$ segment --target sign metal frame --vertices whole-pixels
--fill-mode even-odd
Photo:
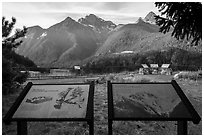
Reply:
[[[12,105],[7,113],[3,119],[3,122],[4,120],[5,124],[9,124],[14,121],[18,122],[17,123],[17,134],[20,135],[26,135],[27,133],[27,122],[38,121],[42,122],[43,121],[47,121],[45,122],[52,121],[72,121],[87,122],[89,126],[89,134],[92,135],[94,134],[94,114],[93,103],[94,95],[94,82],[84,83],[76,83],[58,84],[34,84],[31,82],[29,82],[25,87],[18,97],[13,105]],[[89,85],[89,90],[88,97],[86,114],[85,118],[13,118],[13,116],[24,99],[31,88],[31,87],[35,85],[74,85]]]
[[[191,121],[195,124],[197,124],[200,122],[201,118],[194,108],[193,106],[185,95],[184,93],[180,87],[175,80],[170,81],[172,82],[154,82],[148,83],[150,82],[142,83],[124,83],[112,82],[108,81],[107,83],[108,91],[107,89],[108,99],[108,134],[111,135],[112,135],[112,125],[113,121],[177,121],[177,134],[183,134],[183,135],[187,134],[187,121]],[[115,84],[172,84],[172,85],[175,90],[175,91],[179,97],[190,114],[191,116],[191,118],[187,118],[183,117],[184,118],[165,117],[151,117],[147,118],[141,117],[134,118],[126,117],[114,117],[114,111],[113,96],[113,92],[112,85]]]

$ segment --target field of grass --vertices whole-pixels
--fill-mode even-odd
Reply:
[[[99,135],[108,135],[108,119],[107,96],[107,90],[105,81],[110,80],[122,82],[149,81],[171,81],[173,76],[157,75],[140,75],[132,73],[125,72],[125,73],[114,74],[110,74],[103,76],[103,81],[99,84],[95,84],[94,107],[94,134]],[[153,122],[137,121],[139,122],[133,121],[118,121],[113,123],[113,134],[118,135],[150,135],[177,134],[177,122],[162,122],[164,121],[159,122],[151,121]],[[89,134],[88,129],[89,131],[88,125],[84,122],[28,122],[28,134],[34,135],[39,134],[47,135],[51,134],[54,135],[58,134],[79,135],[85,135]],[[180,79],[176,80],[187,96],[201,117],[202,115],[202,80]],[[20,93],[16,93],[11,95],[3,96],[2,101],[2,106],[3,104],[2,111],[2,115],[4,116],[12,104]],[[198,125],[194,125],[192,122],[188,122],[188,134],[195,135],[193,134],[202,135],[202,120]],[[57,83],[80,82],[84,81],[83,77],[78,79],[71,79],[51,80],[31,81],[34,83]],[[11,135],[16,133],[16,123],[14,122],[9,125],[2,124],[2,134]]]

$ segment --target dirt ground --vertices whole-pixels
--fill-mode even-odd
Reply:
[[[173,135],[177,134],[177,122],[167,122],[161,121],[157,122],[153,121],[152,122],[142,121],[114,121],[113,124],[113,134],[118,135],[168,135]],[[89,134],[89,130],[88,125],[84,122],[28,122],[28,134],[33,135],[58,135],[62,134],[75,135],[85,135]],[[94,103],[94,134],[99,135],[108,135],[108,119],[107,96],[107,88],[106,83],[95,84]],[[202,80],[196,81],[184,79],[180,79],[176,80],[187,96],[201,117],[202,117]],[[108,75],[105,76],[106,80],[111,80],[116,78],[123,79],[139,80],[140,79],[147,79],[151,81],[171,81],[173,76],[155,75],[146,75],[130,74],[122,73],[120,74],[114,74],[111,79]],[[14,94],[5,96],[2,97],[2,115],[4,116],[17,97],[18,97],[19,93]],[[202,135],[202,120],[198,125],[194,125],[192,122],[188,122],[188,134],[195,135]],[[78,79],[74,79],[70,80],[69,79],[55,80],[51,80],[31,81],[34,83],[57,83],[78,82],[82,82],[84,81],[83,77]],[[2,135],[8,135],[16,134],[16,122],[14,122],[9,125],[2,124]]]

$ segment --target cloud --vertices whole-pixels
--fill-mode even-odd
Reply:
[[[104,9],[114,11],[118,11],[122,9],[128,5],[128,3],[124,2],[105,2],[107,3],[103,3],[101,7]]]
[[[2,5],[2,12],[3,16],[5,16],[9,18],[12,16],[16,17],[17,21],[17,26],[22,26],[20,25],[25,24],[27,26],[35,25],[39,25],[44,28],[47,28],[63,20],[68,16],[76,20],[76,21],[80,18],[92,13],[106,20],[110,20],[117,24],[124,23],[132,22],[137,20],[138,17],[144,17],[148,12],[152,11],[157,12],[155,7],[153,3],[147,2],[3,2]]]

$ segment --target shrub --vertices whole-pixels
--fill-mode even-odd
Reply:
[[[142,78],[135,81],[136,82],[142,82],[140,83],[152,82],[150,79],[144,78]]]
[[[202,78],[202,73],[200,71],[194,72],[188,71],[184,71],[182,72],[181,72],[177,74],[177,78],[182,79],[198,80]]]
[[[106,78],[107,81],[113,81],[115,78],[115,76],[111,74],[112,75],[108,75]]]

